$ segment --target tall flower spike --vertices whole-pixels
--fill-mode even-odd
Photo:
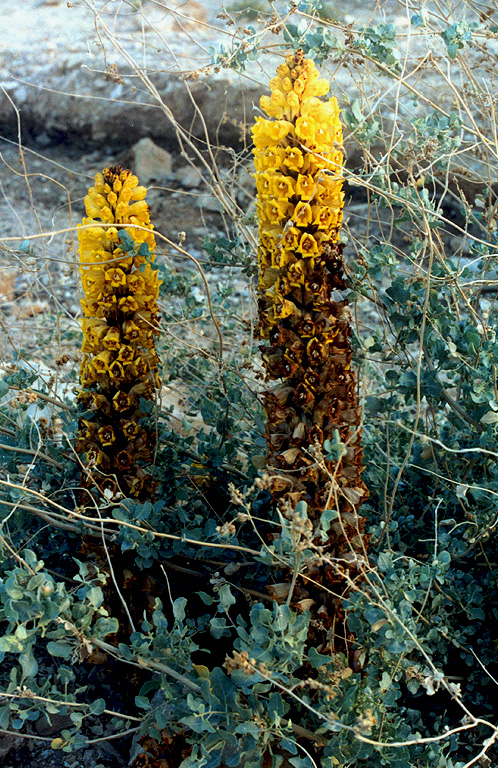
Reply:
[[[265,393],[268,453],[267,464],[273,476],[273,495],[284,515],[293,516],[297,502],[304,501],[315,531],[326,509],[336,510],[339,516],[330,524],[323,553],[337,559],[353,579],[366,548],[366,537],[362,536],[364,521],[357,509],[369,494],[363,482],[360,413],[357,403],[355,377],[351,369],[350,318],[348,304],[342,293],[345,288],[342,253],[339,235],[343,207],[342,176],[342,130],[336,98],[322,100],[331,84],[320,78],[313,62],[299,53],[288,56],[271,82],[271,97],[262,96],[261,107],[271,119],[258,118],[253,129],[259,224],[259,335],[267,342],[261,349],[268,379],[279,383]],[[312,580],[326,586],[335,596],[347,593],[347,579],[332,568],[320,567],[303,579],[302,585],[313,595]],[[342,618],[340,600],[330,601],[326,614],[321,610],[320,620],[326,629],[340,626]],[[328,635],[325,644],[332,650],[345,647]],[[322,590],[315,607],[324,603]]]
[[[159,316],[157,302],[159,287],[157,272],[150,266],[154,259],[155,240],[145,197],[147,189],[138,185],[138,177],[118,166],[105,169],[95,177],[95,186],[91,187],[84,201],[87,214],[79,231],[80,272],[83,286],[83,360],[80,373],[81,389],[78,398],[84,411],[79,426],[77,448],[86,466],[84,481],[86,485],[100,488],[103,492],[141,498],[150,495],[155,487],[146,467],[151,462],[154,446],[154,436],[143,410],[143,400],[153,400],[159,383],[157,369],[158,363],[154,338],[158,331]]]

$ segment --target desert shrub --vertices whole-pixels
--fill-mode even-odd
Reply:
[[[255,275],[256,216],[250,193],[238,198],[238,178],[251,167],[247,145],[225,151],[231,166],[222,177],[211,134],[198,139],[177,122],[178,139],[202,167],[223,212],[224,232],[207,232],[201,255],[193,256],[167,232],[156,232],[161,280],[158,352],[163,364],[163,397],[151,409],[157,446],[152,468],[157,489],[152,499],[96,497],[91,508],[79,502],[80,470],[73,448],[78,427],[71,392],[55,394],[49,373],[18,358],[5,371],[0,387],[2,557],[0,592],[2,679],[0,729],[33,734],[33,723],[57,714],[67,719],[51,746],[68,751],[116,734],[140,736],[151,761],[171,758],[183,766],[378,766],[464,768],[496,760],[496,546],[497,498],[496,457],[498,344],[494,316],[497,279],[496,180],[497,160],[494,57],[498,27],[494,12],[476,3],[381,14],[367,21],[329,20],[315,2],[302,2],[281,10],[258,8],[250,27],[232,25],[234,49],[214,49],[200,76],[213,77],[225,68],[254,73],[265,83],[286,54],[300,48],[330,76],[345,130],[345,221],[341,236],[345,249],[348,295],[357,325],[353,340],[359,399],[363,407],[364,481],[371,497],[361,508],[368,521],[369,559],[337,608],[347,614],[342,653],[326,653],[309,640],[318,634],[319,610],[310,611],[304,579],[299,607],[289,604],[288,572],[304,577],[303,563],[316,557],[318,545],[309,536],[306,504],[288,521],[273,503],[265,456],[262,372],[253,335],[254,314],[240,312],[240,286]],[[152,80],[129,55],[127,60],[169,121],[172,116]],[[325,540],[336,513],[314,522]],[[324,551],[322,569],[341,566],[333,552]],[[106,46],[121,45],[120,37],[101,29]],[[98,685],[89,673],[92,663],[102,669]],[[327,441],[328,458],[337,456],[338,443]],[[36,245],[22,246],[35,259]],[[50,419],[37,410],[50,404]]]

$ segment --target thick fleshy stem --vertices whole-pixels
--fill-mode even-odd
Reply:
[[[118,166],[106,169],[97,175],[84,202],[87,214],[79,231],[80,270],[84,294],[82,303],[83,357],[80,374],[81,390],[78,396],[83,411],[79,423],[77,447],[86,468],[83,479],[86,486],[97,487],[109,498],[118,493],[127,496],[142,498],[150,496],[154,489],[152,477],[146,467],[151,463],[155,443],[153,431],[147,423],[149,407],[144,402],[154,400],[159,381],[157,372],[158,362],[155,345],[159,316],[157,302],[159,286],[157,271],[151,267],[154,257],[155,241],[150,220],[145,187],[140,187],[136,176]]]

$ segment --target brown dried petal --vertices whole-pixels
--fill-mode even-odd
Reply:
[[[314,404],[315,398],[311,391],[304,383],[300,383],[295,390],[294,399],[298,406],[302,408],[308,407]]]
[[[296,461],[301,454],[300,450],[297,448],[290,448],[278,455],[276,458],[279,464],[283,466],[292,466]]]

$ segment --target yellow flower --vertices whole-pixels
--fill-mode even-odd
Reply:
[[[80,437],[86,440],[92,440],[94,436],[97,429],[97,425],[89,420],[81,419],[80,424]]]
[[[288,277],[290,287],[298,287],[299,285],[304,284],[305,274],[306,267],[303,261],[299,260],[289,265],[288,272]]]
[[[258,195],[261,198],[270,196],[271,192],[271,186],[273,178],[273,175],[267,172],[263,172],[261,173],[256,173],[255,178]]]
[[[296,305],[292,301],[285,299],[282,295],[276,294],[275,298],[274,309],[274,313],[275,319],[284,319],[296,313],[297,309]]]
[[[282,162],[292,171],[299,171],[302,167],[304,163],[304,157],[303,153],[299,147],[288,146],[285,150],[285,156]]]
[[[261,97],[260,102],[261,109],[267,113],[271,117],[283,117],[285,113],[284,104],[285,106],[285,102],[279,104],[277,99],[275,99],[272,94],[272,97],[264,96]]]
[[[86,270],[82,272],[82,277],[83,289],[86,297],[91,300],[101,294],[105,284],[105,268],[95,267]]]
[[[94,369],[97,373],[103,373],[107,371],[109,367],[110,363],[112,359],[112,351],[106,350],[101,352],[97,355],[93,357],[92,365]]]
[[[131,319],[126,319],[122,324],[122,330],[123,338],[127,340],[133,341],[137,341],[140,337],[142,332],[139,326]]]
[[[296,192],[301,196],[302,200],[309,200],[315,195],[317,188],[317,183],[316,178],[312,175],[308,175],[298,174],[296,185]]]
[[[93,352],[94,351],[98,351],[101,341],[109,329],[107,323],[100,318],[94,318],[84,317],[81,322],[84,338],[83,351]],[[88,346],[88,350],[84,348]]]
[[[282,147],[269,147],[262,152],[254,149],[256,155],[255,162],[256,171],[263,171],[277,169],[281,166],[285,157],[285,149]]]
[[[305,202],[299,202],[296,206],[292,217],[293,221],[297,226],[301,227],[305,227],[311,223],[313,219],[313,214],[312,209],[310,204]]]
[[[311,256],[317,255],[319,251],[318,243],[313,235],[306,233],[302,235],[297,251],[306,257]]]
[[[108,371],[110,380],[115,384],[121,381],[125,378],[125,373],[122,364],[116,360],[114,360],[109,367]]]
[[[121,429],[122,433],[127,439],[131,439],[137,435],[139,427],[137,423],[133,421],[127,421],[122,424]]]
[[[297,248],[302,233],[297,227],[291,226],[285,228],[282,235],[282,245],[287,249],[292,250]]]
[[[115,350],[119,349],[121,343],[120,336],[119,328],[115,327],[111,327],[107,326],[109,330],[108,331],[105,336],[102,340],[103,346],[107,349],[111,350]]]
[[[286,200],[276,200],[276,199],[269,202],[265,207],[265,214],[268,222],[274,224],[289,218],[295,207]]]
[[[299,117],[296,121],[295,128],[298,138],[305,142],[313,142],[315,137],[315,122],[312,118],[306,117]]]
[[[146,359],[143,357],[139,357],[135,359],[132,367],[133,375],[137,378],[142,377],[148,373],[150,369]]]
[[[105,272],[105,280],[109,283],[112,288],[117,288],[126,285],[127,279],[126,275],[121,268],[117,267],[113,267]]]
[[[115,410],[122,412],[127,410],[131,407],[132,403],[130,395],[127,393],[119,390],[112,399],[112,403]]]
[[[124,313],[128,314],[135,313],[139,309],[139,305],[136,299],[132,296],[126,296],[119,299],[119,309]]]
[[[273,177],[272,190],[274,197],[280,200],[287,200],[294,195],[296,191],[295,186],[295,182],[292,177],[281,174],[274,174]]]
[[[119,349],[117,360],[125,364],[129,364],[133,360],[135,353],[134,348],[130,345],[122,345]]]
[[[290,250],[282,250],[280,253],[280,257],[278,267],[283,268],[297,261],[294,251]]]
[[[115,442],[116,438],[112,426],[108,425],[100,428],[97,433],[99,440],[103,446],[107,446],[111,445]]]

